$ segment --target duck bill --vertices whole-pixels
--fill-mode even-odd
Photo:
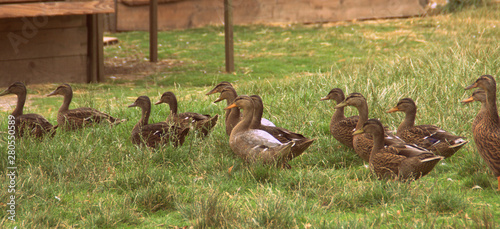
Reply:
[[[355,131],[354,130],[353,135],[356,135],[364,133],[364,130],[362,129],[360,129]]]
[[[387,113],[391,113],[395,112],[400,111],[397,107],[395,107],[389,110],[385,112]]]
[[[470,103],[474,101],[473,97],[470,97],[466,99],[461,101],[462,104],[466,104]]]
[[[473,84],[468,86],[463,89],[467,90],[478,87],[477,83],[475,83]]]
[[[217,103],[223,100],[225,99],[223,99],[219,98],[215,100],[214,103]]]
[[[128,105],[129,109],[131,107],[136,107],[138,105],[135,103]]]
[[[338,109],[349,105],[344,101],[345,102],[342,102],[336,105],[336,106],[333,108]]]
[[[0,96],[4,96],[5,95],[10,94],[9,90],[7,89],[8,90],[4,90],[4,91],[0,93]]]
[[[164,102],[160,101],[162,100],[158,101],[154,104],[157,105],[158,105]]]
[[[327,97],[322,97],[320,100],[320,101],[329,100],[331,98]]]
[[[229,107],[224,108],[224,110],[233,109],[231,108],[235,108],[238,106],[234,103],[228,106]]]
[[[210,95],[218,92],[217,89],[218,88],[215,88],[213,89],[207,93],[206,94],[206,95]]]
[[[57,90],[54,90],[54,91],[46,95],[48,97],[57,95],[57,91],[56,93]]]

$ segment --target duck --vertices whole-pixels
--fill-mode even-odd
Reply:
[[[168,92],[163,93],[159,101],[154,104],[157,105],[164,103],[168,104],[170,108],[170,114],[165,122],[172,122],[178,125],[182,126],[186,126],[188,127],[192,125],[198,130],[202,133],[202,136],[206,136],[212,128],[216,125],[219,115],[214,115],[213,117],[209,115],[190,112],[178,113],[178,104],[177,99],[174,93],[170,91],[166,91]]]
[[[468,104],[476,101],[481,103],[481,107],[474,120],[471,126],[472,130],[476,129],[477,124],[481,122],[481,120],[487,115],[488,109],[487,111],[486,100],[486,92],[482,89],[478,89],[474,91],[470,97],[466,99],[461,101],[462,104]]]
[[[301,155],[316,139],[310,139],[305,137],[301,134],[290,131],[284,128],[274,126],[270,126],[262,125],[261,120],[263,113],[263,102],[261,97],[257,95],[251,95],[250,97],[254,103],[254,112],[252,121],[250,125],[250,129],[257,129],[265,131],[270,134],[284,144],[291,142],[294,143],[291,149],[291,154],[289,154],[288,162],[289,161]]]
[[[69,84],[62,84],[49,94],[46,96],[51,96],[60,95],[64,96],[64,100],[61,106],[58,111],[57,120],[58,126],[61,128],[72,130],[81,128],[88,125],[105,121],[107,121],[111,124],[117,124],[126,121],[125,119],[118,119],[113,117],[108,114],[99,111],[93,108],[85,107],[77,108],[69,110],[69,106],[73,97],[73,90]]]
[[[17,104],[15,109],[11,114],[15,119],[14,126],[16,131],[15,136],[21,137],[27,135],[32,136],[36,138],[41,138],[47,135],[54,136],[57,126],[53,126],[46,118],[41,115],[32,113],[28,114],[23,114],[23,111],[27,95],[27,90],[23,82],[13,82],[7,89],[0,93],[0,96],[11,94],[15,94],[17,97]]]
[[[214,102],[215,103],[225,100],[227,101],[227,106],[233,103],[232,102],[238,95],[231,83],[224,81],[215,86],[211,91],[206,94],[209,95],[216,93],[222,93]],[[229,109],[231,110],[226,110],[225,117],[226,130],[226,134],[229,136],[232,129],[241,119],[241,114],[239,109]],[[277,126],[267,119],[263,118],[261,120],[262,125],[269,126]],[[239,115],[240,119],[236,119],[237,115]]]
[[[355,130],[362,128],[364,124],[368,119],[368,107],[367,102],[365,98],[362,94],[356,92],[348,95],[344,101],[336,105],[334,108],[337,109],[347,106],[353,106],[357,108],[359,114],[359,118],[356,124]],[[358,134],[353,136],[353,146],[355,153],[359,155],[365,162],[369,162],[370,154],[372,150],[373,142],[371,135],[367,134]],[[384,141],[386,145],[399,144],[404,144],[405,142],[401,139],[395,135],[388,131],[384,131],[385,135]]]
[[[354,148],[353,143],[353,136],[352,134],[359,120],[359,116],[355,116],[347,117],[344,114],[344,107],[337,108],[332,117],[330,123],[330,132],[337,141],[346,146],[350,148]],[[345,99],[344,92],[339,88],[334,88],[329,92],[327,96],[321,98],[321,101],[330,100],[334,100],[338,104],[342,103]]]
[[[286,167],[291,149],[294,144],[292,141],[284,144],[267,132],[259,129],[251,129],[250,126],[251,125],[254,113],[254,102],[249,96],[243,95],[235,98],[232,104],[223,109],[230,109],[236,107],[243,109],[243,118],[234,128],[231,133],[229,140],[230,147],[234,153],[248,163],[253,163],[260,162],[264,164],[272,164],[282,168]]]
[[[369,162],[370,170],[380,179],[396,179],[402,181],[409,181],[416,180],[428,174],[435,167],[438,162],[444,158],[416,145],[404,144],[395,144],[387,147],[384,142],[385,131],[381,122],[376,119],[369,119],[363,124],[362,128],[358,128],[353,134],[356,136],[364,133],[372,135],[373,141],[373,145]]]
[[[131,135],[132,144],[143,145],[154,148],[159,146],[169,144],[167,143],[172,142],[174,147],[181,146],[184,142],[186,137],[189,132],[190,128],[186,127],[181,127],[164,122],[157,123],[153,124],[148,124],[151,111],[151,102],[149,96],[139,96],[134,103],[127,107],[137,107],[141,108],[142,112],[141,118],[132,130]]]
[[[486,94],[486,112],[480,117],[473,130],[473,134],[477,149],[479,154],[486,163],[498,181],[498,186],[497,190],[500,191],[500,118],[498,115],[496,100],[496,82],[492,75],[482,75],[472,84],[466,87],[465,90],[467,90],[478,87],[484,90]]]
[[[417,111],[417,107],[414,101],[410,98],[404,98],[399,100],[396,106],[385,112],[389,113],[400,112],[405,112],[405,118],[401,123],[397,129],[397,135],[403,140],[408,143],[416,144],[417,145],[444,157],[448,158],[455,154],[460,149],[469,142],[463,137],[454,135],[434,125],[415,125],[415,119]]]
[[[238,107],[233,107],[235,108],[228,109],[226,110],[225,115],[225,130],[227,135],[230,136],[232,130],[241,119],[241,115],[240,111]],[[237,96],[237,94],[234,88],[232,87],[224,87],[220,92],[220,96],[213,102],[216,103],[225,100],[227,101],[227,106],[231,105],[234,100]]]

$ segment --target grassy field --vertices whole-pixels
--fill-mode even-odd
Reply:
[[[46,227],[77,228],[171,228],[187,226],[197,228],[371,228],[492,228],[500,226],[500,196],[496,189],[496,179],[477,153],[470,127],[480,104],[464,106],[459,103],[473,92],[462,89],[485,73],[500,79],[500,8],[498,4],[482,8],[473,8],[454,13],[429,17],[327,24],[270,26],[256,25],[234,27],[236,74],[224,74],[224,44],[222,26],[159,33],[159,57],[163,62],[153,66],[147,64],[148,36],[145,32],[117,33],[121,44],[105,48],[106,62],[112,69],[107,82],[100,84],[72,84],[75,94],[71,107],[90,106],[129,120],[112,128],[106,125],[70,132],[58,131],[54,138],[42,140],[20,139],[16,145],[16,161],[18,176],[16,180],[16,223],[7,219],[8,190],[6,136],[1,138],[0,191],[0,209],[4,214],[0,228],[41,228]],[[265,107],[264,116],[278,125],[317,140],[302,156],[291,161],[291,170],[282,170],[262,165],[247,165],[232,154],[222,121],[205,140],[190,135],[183,146],[177,149],[170,146],[158,149],[138,148],[130,142],[130,131],[141,116],[138,108],[127,108],[139,95],[149,95],[154,102],[167,90],[173,91],[179,99],[179,110],[222,115],[225,104],[212,103],[218,96],[204,96],[215,84],[224,80],[232,82],[240,94],[258,94],[263,98]],[[465,136],[472,141],[454,156],[441,162],[428,176],[410,184],[377,180],[354,151],[339,144],[329,133],[329,123],[333,110],[333,103],[319,100],[336,86],[348,93],[360,92],[367,98],[371,117],[377,118],[394,130],[403,118],[403,114],[385,114],[402,97],[412,97],[418,105],[417,124],[434,124],[459,135]],[[61,97],[41,97],[56,89],[55,85],[29,86],[28,102],[24,113],[40,113],[55,124],[58,106],[63,102]],[[153,106],[151,122],[163,121],[169,111],[165,105]],[[13,108],[0,112],[0,126],[7,126],[7,116]],[[346,108],[347,116],[358,114],[354,108]],[[127,65],[134,65],[120,72]]]

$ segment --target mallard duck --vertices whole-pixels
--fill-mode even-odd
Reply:
[[[412,143],[431,151],[446,158],[447,158],[453,155],[468,142],[462,137],[454,135],[434,125],[420,125],[414,126],[417,109],[415,102],[410,98],[404,98],[399,101],[395,107],[387,111],[387,113],[400,112],[405,112],[405,119],[402,121],[397,130],[397,135],[407,143]]]
[[[9,94],[13,94],[17,95],[17,104],[15,110],[10,114],[15,117],[15,122],[14,126],[16,130],[16,136],[22,136],[26,134],[39,138],[49,133],[53,136],[57,127],[52,125],[49,121],[42,116],[38,114],[23,114],[23,110],[26,99],[27,92],[26,88],[24,84],[20,82],[15,82],[9,86],[6,90],[0,93],[0,97],[1,96]]]
[[[416,180],[430,172],[443,157],[442,156],[438,156],[427,150],[414,145],[402,144],[396,144],[389,146],[384,146],[384,140],[385,132],[382,123],[376,119],[369,119],[364,124],[362,128],[356,130],[353,134],[356,136],[363,133],[370,134],[373,138],[373,145],[371,155],[369,162],[370,167],[380,180],[381,179],[396,178],[402,181],[412,179]]]
[[[367,102],[363,95],[359,93],[350,93],[347,97],[343,102],[336,105],[334,109],[338,109],[347,106],[352,106],[356,107],[359,113],[359,118],[355,128],[356,130],[362,128],[364,124],[368,119],[368,107]],[[370,156],[372,150],[373,142],[371,135],[367,134],[359,134],[354,136],[353,137],[353,146],[354,150],[364,161],[369,162]],[[386,131],[385,132],[385,144],[388,145],[404,143],[400,138]]]
[[[68,84],[62,84],[55,90],[46,96],[51,96],[60,95],[64,96],[64,100],[61,106],[58,111],[57,120],[58,124],[61,128],[70,129],[77,129],[93,123],[99,123],[103,121],[107,121],[112,124],[117,124],[125,121],[124,119],[120,120],[109,115],[92,108],[87,107],[77,108],[69,110],[69,106],[71,102],[73,95],[72,87]]]
[[[498,189],[500,192],[500,118],[498,114],[496,102],[496,80],[490,75],[484,75],[475,80],[477,81],[465,88],[466,90],[479,87],[486,92],[486,109],[487,111],[481,119],[478,122],[473,130],[473,134],[478,151],[480,155],[484,160],[497,178],[498,182]]]
[[[167,122],[172,122],[180,126],[187,126],[194,125],[195,129],[200,130],[205,137],[209,132],[216,124],[219,116],[217,115],[211,117],[210,115],[194,113],[192,112],[178,113],[178,105],[176,97],[173,92],[168,91],[168,92],[163,93],[159,101],[154,104],[157,105],[163,103],[168,104],[170,108],[170,114],[167,119]]]
[[[254,112],[252,122],[249,129],[258,129],[263,130],[267,132],[284,144],[291,142],[294,143],[291,149],[288,160],[292,160],[292,159],[301,155],[316,139],[310,139],[305,137],[301,134],[296,133],[280,127],[267,126],[263,125],[260,121],[262,117],[263,113],[263,103],[261,97],[257,95],[253,95],[249,97],[251,97],[254,103]]]
[[[215,103],[225,100],[227,101],[227,106],[229,106],[238,95],[236,91],[229,82],[223,81],[217,85],[209,92],[206,94],[208,95],[216,93],[222,93],[214,102]],[[225,114],[226,134],[229,136],[232,130],[241,119],[241,114],[238,108],[232,108],[234,109],[226,110]],[[261,118],[262,125],[269,126],[276,126],[271,122],[265,118]]]
[[[353,137],[352,133],[353,133],[357,123],[359,120],[359,116],[345,117],[344,112],[344,107],[337,108],[332,117],[330,123],[330,131],[334,138],[341,143],[351,148],[354,148],[353,143]],[[321,100],[334,100],[338,104],[342,103],[345,98],[343,91],[339,88],[333,88],[326,97],[321,98]]]
[[[278,166],[286,167],[287,159],[291,153],[291,147],[293,146],[293,142],[291,142],[284,144],[265,131],[257,129],[250,129],[250,127],[254,113],[254,101],[248,96],[238,96],[233,102],[233,103],[224,109],[230,109],[236,107],[243,109],[243,119],[234,128],[231,133],[229,141],[230,147],[236,155],[242,158],[247,162],[254,162],[259,161],[266,164],[274,164]]]
[[[140,120],[134,127],[131,134],[131,139],[133,143],[139,145],[144,144],[150,147],[155,147],[159,145],[164,145],[173,142],[174,148],[183,144],[186,136],[191,128],[185,127],[181,127],[164,122],[157,123],[153,124],[148,124],[151,110],[151,102],[148,96],[141,96],[136,99],[136,101],[132,104],[127,107],[140,107],[142,111],[142,115]]]

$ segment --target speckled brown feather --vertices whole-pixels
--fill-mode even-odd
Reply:
[[[11,94],[16,94],[18,99],[16,107],[11,115],[15,117],[15,121],[14,125],[16,130],[16,136],[23,137],[21,136],[29,135],[37,138],[41,138],[47,134],[50,134],[50,136],[54,136],[56,127],[55,127],[46,119],[42,116],[38,114],[23,114],[24,105],[26,100],[27,90],[24,84],[20,82],[16,82],[8,86],[10,87],[0,94],[0,96]]]
[[[405,113],[405,118],[398,127],[397,135],[406,142],[417,145],[447,158],[453,155],[466,144],[469,143],[463,137],[454,135],[434,125],[420,125],[414,126],[417,109],[415,102],[410,98],[404,98],[398,101],[397,106],[386,112],[390,113],[399,111]]]
[[[344,112],[344,107],[341,107],[336,109],[336,110],[332,116],[329,127],[330,127],[330,132],[336,140],[345,145],[351,148],[354,148],[353,143],[353,137],[352,133],[353,133],[357,123],[360,117],[358,116],[345,117]],[[321,100],[334,100],[338,104],[344,101],[345,97],[343,91],[339,88],[333,88],[326,97],[321,98]]]
[[[169,106],[171,112],[170,113],[166,120],[167,123],[172,123],[182,128],[188,128],[192,126],[197,130],[201,132],[202,136],[206,136],[209,132],[215,125],[218,119],[218,115],[212,116],[206,114],[202,114],[191,112],[178,113],[178,103],[175,95],[171,92],[164,92],[159,100],[156,105],[163,103],[167,103]]]
[[[372,135],[373,139],[373,146],[369,163],[372,170],[377,176],[380,179],[385,179],[396,178],[402,181],[405,181],[410,179],[415,180],[429,173],[443,157],[437,156],[431,152],[419,147],[413,145],[403,144],[397,144],[389,146],[384,146],[384,129],[380,121],[373,119],[369,119],[363,126],[362,130],[356,131],[356,133],[363,133]]]
[[[131,137],[132,143],[140,145],[145,145],[149,147],[156,147],[167,144],[171,141],[175,147],[181,146],[184,142],[185,138],[189,132],[189,128],[184,128],[174,125],[163,122],[152,124],[148,123],[150,114],[151,106],[150,99],[146,96],[141,96],[129,107],[133,107],[137,106],[140,107],[142,111],[142,115],[140,120],[134,127],[131,133]]]
[[[478,122],[473,132],[474,137],[478,152],[491,170],[498,179],[498,188],[500,191],[500,118],[498,114],[496,102],[496,82],[492,76],[488,75],[483,75],[477,79],[475,83],[465,88],[468,89],[478,87],[482,88],[486,93],[486,108],[487,112]]]

